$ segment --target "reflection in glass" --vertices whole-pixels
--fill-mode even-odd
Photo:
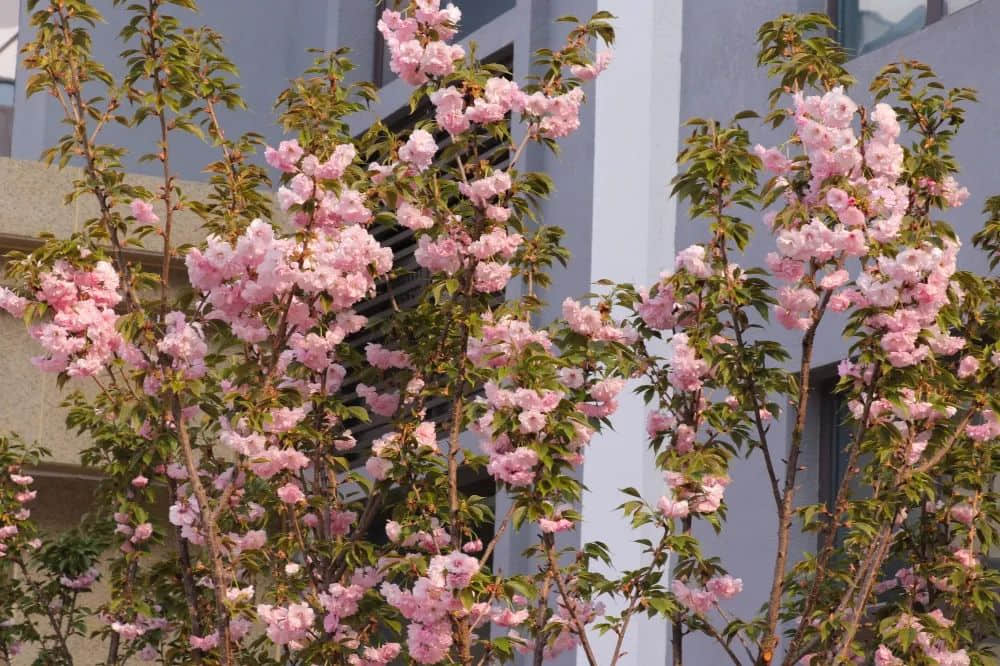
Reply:
[[[926,24],[927,14],[927,0],[841,0],[839,7],[838,25],[840,29],[842,43],[851,55],[860,55],[874,50],[898,38],[921,29]]]
[[[944,14],[950,14],[958,11],[978,2],[978,0],[944,0]]]

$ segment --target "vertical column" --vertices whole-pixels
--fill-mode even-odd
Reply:
[[[599,0],[599,8],[614,12],[617,41],[612,66],[597,79],[594,102],[596,111],[591,262],[591,281],[603,278],[649,285],[672,263],[676,206],[669,198],[669,183],[674,174],[679,132],[680,59],[681,49],[681,0],[633,0],[627,3]],[[632,530],[615,509],[623,500],[619,489],[631,485],[652,501],[662,493],[663,483],[646,446],[645,422],[646,406],[627,386],[620,397],[620,407],[614,418],[615,429],[595,438],[588,450],[582,478],[588,489],[583,504],[582,541],[603,541],[610,547],[617,571],[639,567],[644,560],[635,538],[656,538],[655,533],[643,534]],[[626,656],[618,662],[623,666],[649,666],[667,663],[668,627],[662,620],[646,621],[644,616],[633,619],[625,643]],[[615,644],[615,636],[607,634],[593,642],[601,665],[610,663]],[[587,664],[581,650],[576,663]]]

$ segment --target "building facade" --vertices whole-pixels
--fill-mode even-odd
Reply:
[[[770,84],[755,66],[755,27],[783,12],[826,11],[837,19],[845,45],[858,54],[849,65],[859,80],[858,96],[878,67],[893,59],[916,58],[931,64],[949,85],[978,87],[982,101],[969,109],[967,129],[954,146],[973,197],[951,219],[965,240],[982,224],[978,212],[985,196],[1000,189],[989,163],[1000,150],[1000,80],[992,65],[1000,51],[992,33],[1000,22],[1000,0],[455,0],[466,16],[461,39],[477,42],[480,55],[504,59],[519,80],[530,72],[533,51],[562,40],[556,17],[568,14],[585,17],[602,8],[615,13],[618,38],[612,68],[585,89],[589,99],[581,113],[581,129],[564,143],[560,157],[529,148],[524,168],[551,173],[556,193],[541,209],[547,223],[563,226],[573,259],[568,269],[557,269],[542,320],[552,319],[565,296],[580,297],[600,278],[651,285],[672,263],[675,250],[703,240],[705,231],[669,198],[669,182],[676,172],[674,160],[685,132],[682,120],[693,115],[725,120],[741,109],[763,109]],[[244,74],[241,80],[250,111],[222,119],[230,134],[258,130],[273,145],[281,139],[271,104],[288,81],[309,66],[308,48],[350,47],[359,66],[355,76],[381,83],[379,103],[355,121],[358,131],[376,118],[395,119],[408,104],[409,86],[391,77],[375,27],[377,8],[371,0],[296,0],[295,4],[260,0],[202,0],[199,20],[225,36],[229,53]],[[32,162],[63,133],[59,105],[41,95],[25,99],[21,71],[16,73],[11,103],[10,160],[0,160],[0,250],[25,247],[37,232],[68,230],[84,214],[61,203],[69,179]],[[649,498],[663,493],[663,483],[645,449],[645,407],[637,397],[623,395],[614,430],[595,439],[581,473],[589,491],[583,505],[584,521],[573,539],[611,544],[621,569],[639,566],[636,535],[613,508],[621,503],[619,488],[631,484]],[[0,370],[6,396],[0,403],[0,430],[14,429],[56,448],[58,464],[39,472],[40,497],[71,492],[83,499],[96,480],[74,466],[76,441],[63,433],[55,384],[37,376],[27,362],[32,343],[9,318],[1,323]],[[727,498],[730,522],[722,537],[704,533],[707,550],[744,581],[745,593],[733,602],[737,611],[749,616],[766,594],[775,548],[774,506],[757,457],[735,464]],[[817,502],[829,478],[837,441],[815,429],[804,452],[801,502]],[[639,623],[630,633],[626,665],[645,666],[669,663],[669,626]],[[177,147],[172,160],[182,178],[203,181],[202,166],[214,158],[213,150],[191,138]],[[833,364],[847,353],[836,322],[828,322],[819,333],[817,366]],[[516,571],[531,534],[507,534],[495,552],[495,567]],[[99,26],[94,42],[99,58],[112,62],[120,48],[115,24]],[[723,663],[717,646],[691,638],[686,662],[696,666]],[[141,154],[154,140],[140,132],[112,129],[105,138]],[[54,526],[69,524],[60,500],[38,507],[43,520]],[[773,241],[763,233],[753,243],[743,264],[761,264]],[[962,268],[986,270],[985,262],[967,244],[961,255]],[[751,128],[752,139],[768,146],[778,138],[764,127]],[[20,0],[20,42],[30,39],[24,0]],[[812,537],[797,536],[792,552],[812,550]],[[154,164],[127,163],[138,179]],[[560,666],[586,662],[572,654],[552,661]],[[818,411],[828,398],[820,387],[812,403]],[[614,645],[598,639],[597,653],[608,655]],[[110,16],[111,0],[93,2]],[[773,432],[791,431],[788,422],[778,421]],[[496,498],[498,515],[505,511],[503,495]],[[0,96],[0,135],[3,131],[3,100]]]

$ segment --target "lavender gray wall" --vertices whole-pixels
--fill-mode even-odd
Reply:
[[[973,193],[964,207],[948,213],[948,219],[959,230],[965,244],[960,254],[961,268],[982,271],[986,263],[967,241],[983,221],[980,212],[985,197],[1000,190],[995,161],[1000,149],[1000,76],[993,65],[1000,56],[1000,43],[995,38],[995,26],[1000,24],[1000,1],[983,0],[926,28],[851,61],[850,68],[860,81],[852,93],[859,102],[867,99],[867,82],[885,63],[904,58],[914,58],[932,65],[947,86],[976,86],[980,92],[980,103],[970,108],[964,130],[953,146],[963,170],[958,179]],[[826,11],[825,0],[685,0],[684,5],[684,47],[682,55],[681,118],[696,116],[726,120],[742,109],[766,110],[766,94],[773,86],[755,66],[755,30],[760,24],[784,12]],[[721,556],[725,566],[744,580],[744,592],[733,604],[733,608],[747,617],[767,598],[776,542],[774,507],[759,454],[733,466],[733,483],[727,490],[728,524],[721,538],[708,531],[702,535],[711,553]],[[843,319],[828,315],[818,333],[814,366],[836,362],[847,353],[841,334]],[[818,432],[814,429],[808,432],[798,495],[803,503],[817,502]],[[684,207],[679,207],[675,245],[679,250],[706,237],[703,222],[691,222]],[[725,657],[708,641],[692,639],[684,662],[692,664],[724,663]],[[762,265],[765,254],[773,249],[773,240],[761,226],[745,257],[738,261],[744,265]],[[745,122],[753,141],[771,146],[783,136],[751,119]],[[796,535],[792,544],[792,557],[814,547],[813,536]],[[797,337],[778,327],[770,327],[766,335],[790,343],[794,353]],[[786,418],[775,424],[775,436],[787,446],[790,429]]]

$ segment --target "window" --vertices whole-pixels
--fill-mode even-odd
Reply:
[[[452,41],[457,43],[486,24],[514,8],[517,0],[465,0],[460,2],[455,2],[462,12],[459,29]],[[386,85],[397,78],[389,66],[389,55],[382,36],[375,28],[375,50],[374,83],[379,87]],[[387,0],[385,6],[391,8],[398,8],[401,3],[397,1]],[[375,13],[376,25],[381,15],[381,6]]]
[[[414,255],[417,245],[414,231],[400,226],[372,228],[372,234],[381,244],[392,248],[395,277],[379,285],[376,295],[356,306],[354,311],[364,316],[373,324],[390,316],[394,307],[405,309],[416,305],[429,281],[429,274],[417,264]],[[370,423],[352,422],[347,424],[359,443],[359,449],[350,457],[357,465],[364,461],[368,446],[377,438],[389,430],[391,420],[373,415]],[[434,107],[426,100],[411,113],[408,105],[382,121],[396,134],[405,133],[419,122],[433,117]],[[505,144],[494,138],[484,138],[479,147],[480,159],[488,161],[494,169],[504,169],[509,158]],[[361,353],[368,342],[380,343],[393,348],[376,327],[364,329],[349,339],[350,344]],[[428,420],[440,423],[446,422],[450,417],[450,404],[439,398],[429,400],[426,406]],[[513,48],[509,45],[482,59],[483,62],[503,65],[509,71],[513,65]],[[360,378],[356,375],[345,378],[342,390],[345,394],[353,394]],[[441,149],[451,141],[445,132],[438,131],[435,138]],[[355,395],[350,400],[351,404],[362,405],[362,400]],[[497,304],[503,301],[503,293],[498,293]]]
[[[837,25],[841,42],[851,55],[861,55],[877,49],[902,36],[915,32],[949,14],[973,4],[976,0],[830,0],[831,15]]]
[[[19,2],[13,2],[0,9],[0,156],[9,156],[11,152],[11,144],[13,125],[14,87],[14,79],[17,61],[18,45],[18,14]]]

